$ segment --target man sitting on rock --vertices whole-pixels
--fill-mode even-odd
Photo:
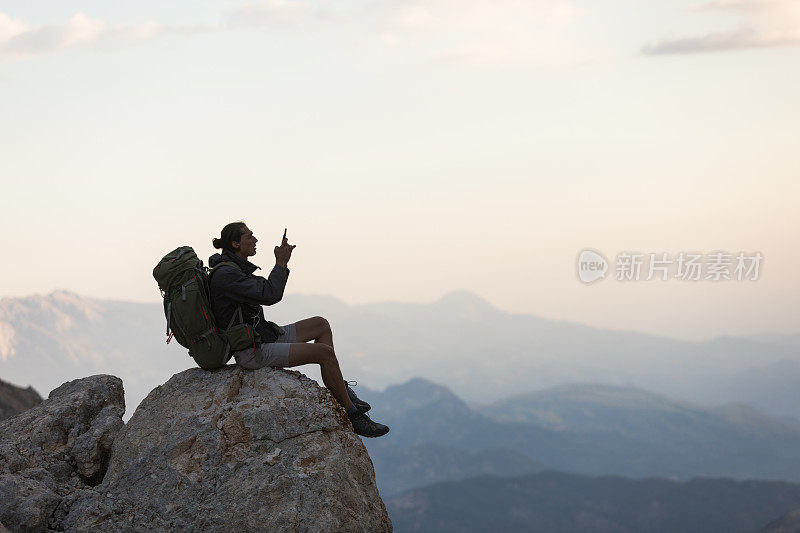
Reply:
[[[215,271],[211,279],[211,304],[216,323],[220,325],[228,325],[241,305],[242,321],[253,324],[263,341],[260,346],[234,352],[236,363],[243,368],[254,369],[266,366],[291,367],[313,363],[320,364],[323,382],[346,411],[356,433],[366,437],[377,437],[388,433],[389,427],[372,421],[366,414],[371,406],[358,398],[343,377],[334,351],[331,328],[327,320],[319,315],[280,327],[265,320],[261,305],[273,305],[282,299],[289,272],[287,265],[295,245],[288,244],[285,232],[280,246],[274,248],[276,263],[267,279],[254,275],[257,266],[248,261],[248,257],[256,255],[256,244],[258,240],[243,222],[232,222],[222,229],[220,238],[213,238],[213,246],[223,251],[208,258],[212,268],[222,262],[234,262],[239,268],[224,266]]]

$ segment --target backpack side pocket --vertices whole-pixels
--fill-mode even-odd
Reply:
[[[254,347],[260,343],[260,338],[251,325],[246,323],[234,326],[227,330],[226,333],[231,352],[234,352],[245,349],[249,347]]]
[[[221,367],[226,364],[231,349],[227,341],[224,336],[217,333],[210,333],[193,342],[189,353],[201,368],[208,370]]]

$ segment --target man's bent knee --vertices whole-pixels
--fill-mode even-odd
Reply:
[[[315,318],[317,329],[321,334],[323,334],[331,330],[329,322],[324,317],[320,316],[313,317]]]

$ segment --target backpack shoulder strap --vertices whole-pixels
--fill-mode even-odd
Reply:
[[[241,267],[236,263],[232,261],[224,261],[220,263],[211,268],[211,273],[215,272],[218,269],[224,266],[231,266],[241,271]]]
[[[226,331],[231,329],[238,314],[239,319],[239,323],[244,323],[241,305],[237,305],[237,310],[233,315],[226,329]]]
[[[239,265],[234,262],[230,261],[225,261],[220,263],[209,269],[208,278],[209,284],[211,279],[211,278],[216,271],[222,267],[229,266],[237,269],[242,271]]]

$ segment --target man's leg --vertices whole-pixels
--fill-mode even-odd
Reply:
[[[309,345],[304,342],[290,343],[290,349],[287,367],[292,367],[307,364],[315,363],[320,365],[323,382],[339,403],[348,409],[354,406],[348,396],[336,356],[332,347],[319,341]],[[300,330],[298,326],[298,340],[300,340]]]
[[[332,332],[329,324],[327,320],[319,315],[311,318],[301,320],[295,323],[297,339],[297,343],[304,343],[312,340],[316,343],[325,344],[333,348]]]

